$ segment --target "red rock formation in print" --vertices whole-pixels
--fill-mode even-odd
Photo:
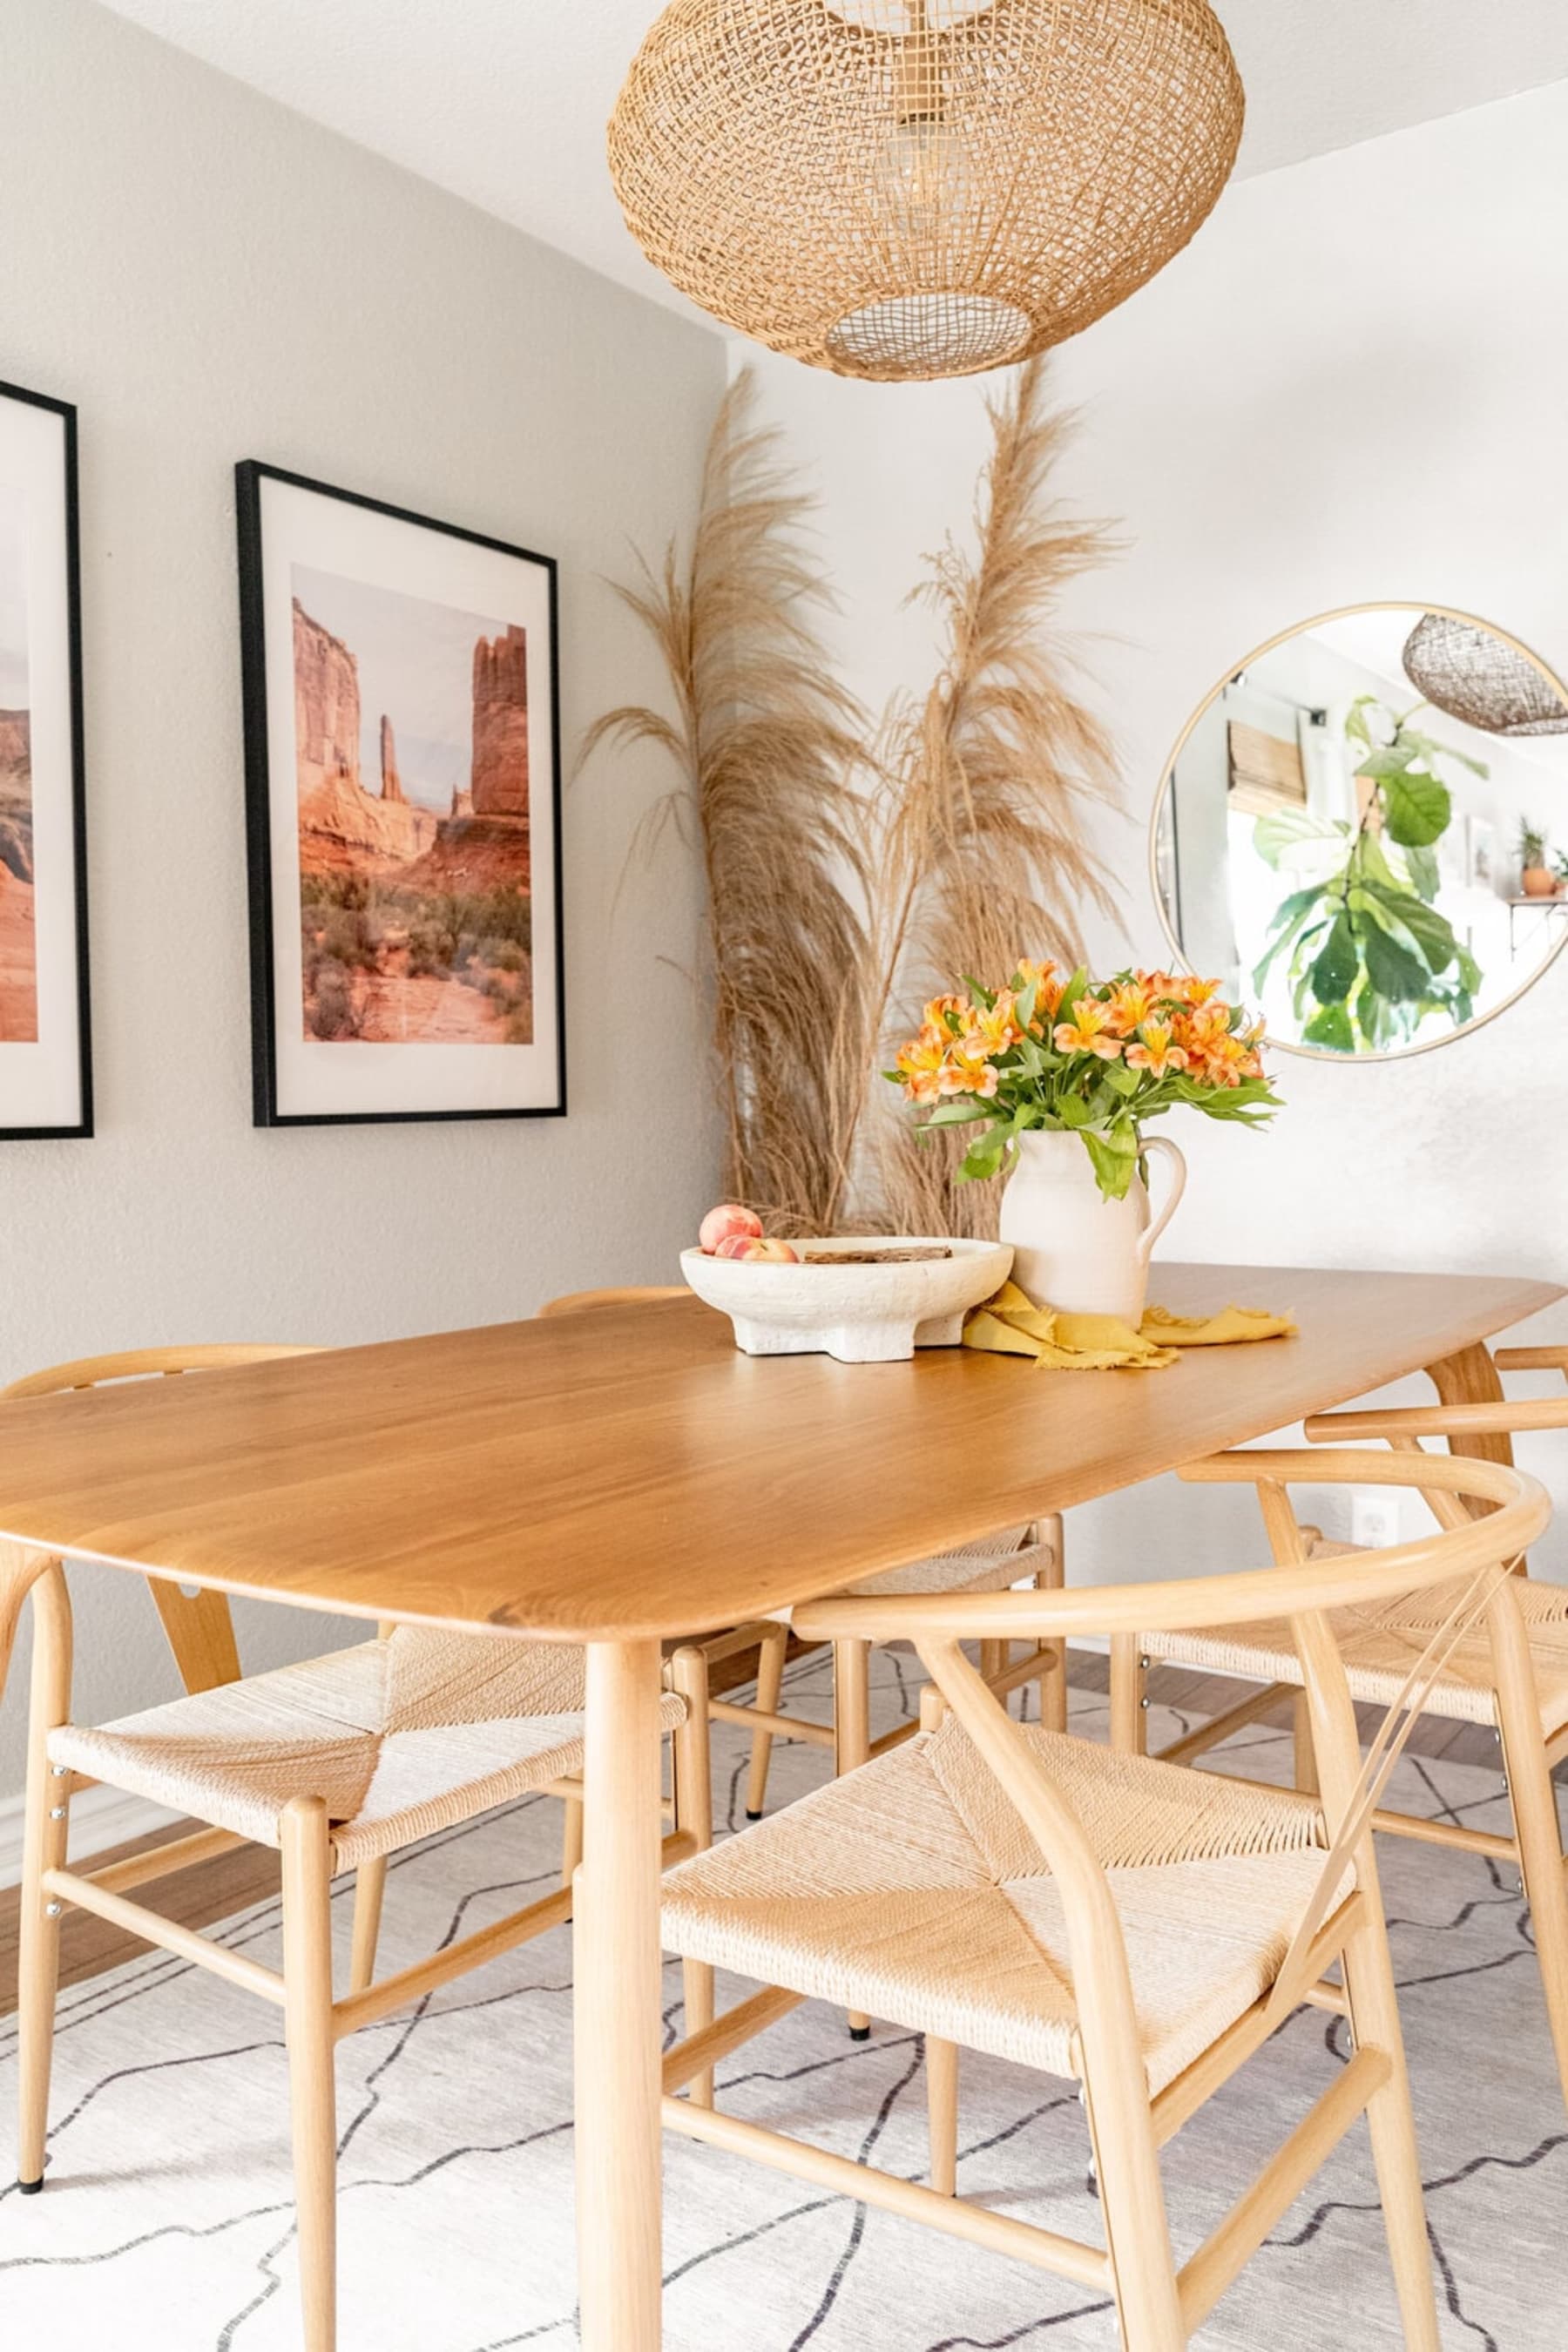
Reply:
[[[529,813],[529,759],[526,633],[512,625],[498,639],[479,638],[474,652],[471,794],[475,816],[526,819]]]
[[[405,803],[406,800],[397,767],[395,735],[392,721],[386,714],[383,714],[380,722],[380,741],[381,796],[384,803]]]
[[[297,598],[293,603],[296,736],[301,870],[308,873],[390,870],[416,860],[430,847],[437,832],[436,815],[407,802],[398,778],[389,721],[382,719],[383,792],[379,796],[363,788],[360,766],[361,699],[357,661],[349,647],[309,614]],[[386,792],[389,756],[393,792]]]

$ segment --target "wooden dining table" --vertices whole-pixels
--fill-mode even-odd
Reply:
[[[56,1556],[317,1610],[578,1643],[588,1650],[584,1842],[574,1927],[577,2214],[581,2340],[589,2352],[655,2352],[660,2342],[660,1683],[664,1643],[750,1620],[994,1532],[1127,1487],[1425,1370],[1446,1402],[1500,1394],[1486,1340],[1563,1296],[1559,1286],[1515,1277],[1160,1265],[1155,1295],[1175,1312],[1204,1314],[1233,1302],[1289,1312],[1298,1336],[1188,1352],[1161,1371],[1069,1372],[962,1349],[926,1349],[909,1362],[850,1366],[819,1356],[751,1359],[735,1351],[727,1322],[690,1298],[521,1322],[0,1405],[0,1689],[27,1586]]]

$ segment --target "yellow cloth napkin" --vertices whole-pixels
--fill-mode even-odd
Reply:
[[[1176,1361],[1183,1347],[1233,1344],[1295,1334],[1297,1328],[1289,1317],[1228,1306],[1211,1318],[1179,1318],[1154,1305],[1147,1307],[1138,1330],[1116,1318],[1064,1312],[1037,1306],[1010,1280],[992,1298],[968,1313],[962,1337],[965,1347],[1031,1357],[1048,1369],[1161,1369]]]

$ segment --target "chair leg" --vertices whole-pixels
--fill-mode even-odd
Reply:
[[[351,1994],[367,1990],[374,1982],[388,1859],[383,1854],[361,1865],[355,1875],[349,1985]]]
[[[1055,1666],[1038,1678],[1039,1721],[1044,1729],[1065,1734],[1069,1725],[1067,1675],[1068,1656],[1066,1642],[1047,1644],[1055,1658]],[[1048,1547],[1048,1560],[1037,1572],[1034,1582],[1037,1591],[1060,1590],[1065,1582],[1065,1533],[1063,1517],[1055,1513],[1039,1523],[1037,1539]]]
[[[1084,2104],[1089,2125],[1092,2159],[1101,2205],[1123,2352],[1185,2352],[1188,2339],[1183,2323],[1152,2118],[1145,2095],[1131,2084],[1108,2083],[1098,2098],[1086,2074],[1083,2083]]]
[[[281,1815],[283,1966],[303,2330],[302,2352],[334,2352],[336,2338],[336,2133],[330,1901],[331,1862],[325,1803],[316,1798],[292,1800]]]
[[[834,1643],[835,1776],[843,1776],[867,1761],[869,1750],[869,1643],[847,1639]],[[864,2013],[849,2012],[847,2023],[852,2039],[863,2042],[869,2038],[870,2021]]]
[[[1306,1692],[1297,1692],[1293,1705],[1293,1735],[1294,1786],[1301,1793],[1315,1794],[1321,1792],[1311,1727],[1310,1703]]]
[[[53,1771],[47,1751],[49,1732],[68,1717],[71,1667],[70,1609],[62,1570],[56,1566],[38,1580],[34,1597],[35,1643],[32,1672],[18,1965],[19,2116],[17,2179],[22,2194],[37,2194],[44,2186],[47,2116],[58,1972],[59,1906],[46,1895],[41,1882],[45,1872],[63,1865],[68,1853],[69,1775]]]
[[[1137,1635],[1113,1634],[1110,1639],[1110,1737],[1112,1748],[1118,1753],[1141,1755],[1147,1752],[1146,1677]]]
[[[951,2197],[956,2194],[959,2070],[959,2045],[927,2034],[925,2042],[930,2148],[930,2176],[931,2188],[940,2195]]]
[[[1403,2321],[1403,2339],[1408,2352],[1439,2352],[1439,2333],[1418,2152],[1394,1983],[1380,1891],[1373,1877],[1364,1887],[1363,1919],[1342,1956],[1355,2044],[1382,2050],[1393,2062],[1392,2075],[1368,2104],[1367,2117],[1390,2256]],[[1368,1865],[1363,1860],[1359,1869],[1364,1883]]]
[[[712,1841],[712,1808],[708,1660],[700,1646],[688,1645],[677,1652],[668,1669],[669,1684],[686,1703],[686,1719],[674,1737],[675,1827],[691,1832],[700,1851],[707,1851]],[[710,1965],[688,1959],[682,1963],[686,2036],[700,2031],[713,2021],[715,2011],[714,1972]],[[713,2103],[713,2073],[710,2068],[691,2079],[688,2095],[693,2104],[710,2107]]]
[[[1521,1640],[1522,1657],[1516,1664],[1493,1649],[1499,1670],[1498,1704],[1503,1754],[1525,1895],[1528,1900],[1549,2021],[1563,2095],[1568,2100],[1568,1889],[1553,1785],[1547,1761],[1540,1708],[1526,1648]]]
[[[563,1804],[562,1871],[562,1885],[563,1888],[570,1888],[574,1875],[583,1858],[584,1840],[584,1813],[581,1800],[566,1799]]]
[[[788,1643],[788,1628],[781,1623],[760,1645],[756,1693],[757,1706],[772,1714],[778,1711]],[[760,1729],[753,1733],[746,1799],[746,1818],[755,1822],[763,1816],[773,1736],[770,1730]]]

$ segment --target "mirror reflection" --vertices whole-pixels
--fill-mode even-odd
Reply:
[[[1170,762],[1156,808],[1152,848],[1156,893],[1172,940],[1188,965],[1262,1008],[1271,1042],[1291,1050],[1369,1057],[1427,1049],[1499,1011],[1538,976],[1568,938],[1568,697],[1539,659],[1504,632],[1445,608],[1394,604],[1348,611],[1307,624],[1253,655],[1194,715]]]

